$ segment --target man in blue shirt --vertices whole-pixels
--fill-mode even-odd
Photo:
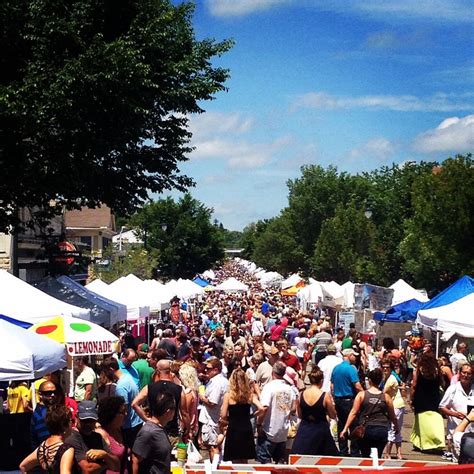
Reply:
[[[44,381],[39,387],[39,401],[32,415],[30,429],[32,449],[36,449],[40,444],[43,441],[48,438],[50,434],[45,422],[45,419],[48,407],[49,407],[56,403],[56,387],[54,383],[49,381]]]
[[[119,368],[121,371],[130,375],[136,384],[138,389],[140,388],[140,379],[139,374],[136,368],[132,364],[138,359],[137,354],[135,350],[131,349],[126,349],[122,355],[121,359],[118,362]]]
[[[352,408],[355,396],[358,392],[363,390],[357,371],[355,367],[357,353],[352,349],[346,349],[342,351],[344,359],[342,363],[334,367],[331,377],[331,382],[332,390],[335,402],[335,406],[338,418],[338,435],[343,430],[349,414]],[[338,437],[340,454],[346,457],[349,453],[347,439]],[[357,443],[353,441],[351,443],[351,456],[358,456],[359,450]],[[358,424],[354,423],[352,426]]]
[[[142,421],[138,415],[132,407],[132,403],[134,399],[139,393],[138,386],[130,375],[120,369],[117,360],[111,357],[105,359],[101,367],[101,372],[103,372],[111,377],[115,376],[117,380],[115,395],[123,397],[127,408],[127,413],[122,426],[122,430],[125,444],[127,448],[132,448],[136,436],[142,425]]]

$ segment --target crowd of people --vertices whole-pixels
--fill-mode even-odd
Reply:
[[[192,306],[183,306],[177,319],[157,325],[154,337],[148,344],[124,337],[121,354],[107,356],[95,367],[87,357],[78,359],[73,398],[64,393],[59,371],[35,382],[37,403],[33,410],[31,400],[35,395],[26,383],[12,383],[8,390],[8,406],[11,413],[32,410],[31,437],[33,451],[20,465],[24,473],[38,467],[46,472],[169,473],[172,452],[183,443],[191,443],[212,459],[245,463],[249,461],[285,463],[289,454],[360,456],[369,457],[371,448],[376,448],[380,457],[402,457],[402,420],[408,405],[413,408],[415,419],[411,440],[415,448],[422,450],[444,449],[447,441],[446,458],[458,458],[462,438],[474,417],[470,412],[472,368],[467,359],[467,344],[459,343],[455,354],[437,360],[429,341],[414,350],[406,339],[400,348],[388,337],[375,347],[352,327],[348,331],[334,326],[331,319],[320,308],[301,312],[290,298],[281,297],[277,290],[262,289],[254,278],[235,262],[227,262],[216,274],[218,281],[232,275],[251,286],[248,293],[211,292]],[[448,431],[445,437],[443,416],[448,418]]]

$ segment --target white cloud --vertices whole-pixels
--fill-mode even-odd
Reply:
[[[215,16],[241,16],[268,9],[281,4],[290,3],[289,0],[207,0],[208,7],[211,14]]]
[[[458,153],[472,152],[474,148],[474,115],[469,115],[461,118],[455,117],[448,118],[441,122],[436,129],[426,131],[415,138],[413,145],[416,150],[427,153],[438,152],[446,152],[450,151]]]
[[[300,96],[294,103],[294,108],[306,108],[330,110],[335,109],[358,109],[377,110],[412,111],[437,111],[472,110],[473,104],[467,102],[465,97],[458,97],[441,93],[425,99],[410,95],[370,95],[354,97],[348,96],[336,96],[328,94],[324,92],[312,92]]]
[[[212,113],[208,112],[201,115],[192,116],[190,120],[190,129],[194,135],[191,144],[195,148],[191,155],[191,159],[220,159],[225,160],[230,168],[252,169],[261,167],[271,161],[275,153],[287,146],[289,138],[285,137],[279,138],[271,142],[254,142],[248,135],[253,131],[254,121],[252,117],[245,117],[238,113]]]
[[[416,20],[425,19],[431,21],[470,22],[473,17],[472,1],[468,0],[399,0],[395,1],[383,0],[308,0],[307,4],[315,6],[319,9],[327,11],[335,11],[339,13],[346,14],[350,12],[379,19],[388,21],[399,20]]]
[[[348,154],[348,158],[353,161],[360,160],[364,160],[364,162],[372,161],[383,162],[387,161],[387,159],[395,153],[395,147],[387,138],[379,137],[370,140],[363,144],[351,150]]]
[[[396,19],[400,21],[420,20],[424,19],[433,22],[470,22],[473,18],[472,0],[399,0],[395,1],[383,0],[259,0],[207,0],[208,9],[212,15],[221,17],[240,16],[248,15],[259,11],[263,11],[279,5],[291,5],[297,8],[302,6],[315,8],[320,11],[331,11],[340,14],[355,14],[360,16],[374,18],[384,21],[392,21]]]
[[[253,119],[249,117],[242,117],[242,115],[238,113],[230,113],[228,114],[216,112],[206,112],[204,113],[190,116],[189,128],[192,133],[200,137],[213,136],[222,133],[230,133],[239,134],[244,133],[250,130],[253,124]]]

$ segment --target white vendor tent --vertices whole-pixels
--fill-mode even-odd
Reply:
[[[59,300],[49,295],[9,273],[5,270],[0,270],[0,286],[1,290],[0,303],[0,313],[19,320],[29,322],[36,322],[51,317],[59,315],[82,318],[80,319],[90,320],[90,313],[89,309],[78,307]]]
[[[218,291],[231,292],[248,291],[249,287],[245,284],[239,281],[235,278],[231,277],[215,287],[215,290]]]
[[[394,291],[391,305],[394,306],[400,303],[411,300],[411,299],[415,299],[421,302],[429,301],[425,291],[417,290],[410,285],[402,279],[399,279],[393,284],[389,288],[393,289]]]
[[[295,286],[299,283],[305,280],[302,278],[297,274],[292,274],[292,275],[283,281],[282,281],[281,285],[281,289],[285,289],[290,288]]]
[[[2,348],[0,352],[0,381],[9,381],[30,380],[40,378],[46,374],[61,369],[66,366],[66,352],[64,346],[52,340],[47,340],[42,336],[31,332],[23,328],[0,319],[0,347]]]
[[[344,295],[344,288],[334,281],[328,282],[320,282],[320,284],[323,295],[322,301],[323,305],[330,307],[337,307],[335,306],[344,307],[345,302]]]
[[[134,321],[138,319],[144,319],[150,315],[150,307],[141,302],[133,295],[122,293],[119,288],[112,288],[111,286],[100,280],[95,280],[85,286],[86,288],[113,301],[116,301],[127,306],[127,321]]]
[[[355,288],[355,284],[351,281],[347,281],[347,282],[341,285],[342,288],[344,292],[344,305],[343,305],[345,309],[350,309],[354,308],[355,302],[354,292]]]
[[[144,306],[149,306],[151,312],[157,312],[169,307],[169,299],[164,299],[163,294],[153,291],[153,289],[141,279],[132,274],[130,274],[125,277],[122,277],[110,284],[109,287],[114,291],[118,291],[137,301]]]
[[[418,312],[417,322],[433,330],[452,334],[456,333],[465,337],[474,338],[474,279],[468,276],[465,276],[444,290],[423,306]]]

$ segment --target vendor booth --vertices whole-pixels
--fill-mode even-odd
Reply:
[[[90,320],[90,310],[63,302],[49,295],[9,273],[5,270],[0,270],[0,286],[2,290],[0,301],[0,313],[19,320],[29,322],[35,322],[59,315]]]

